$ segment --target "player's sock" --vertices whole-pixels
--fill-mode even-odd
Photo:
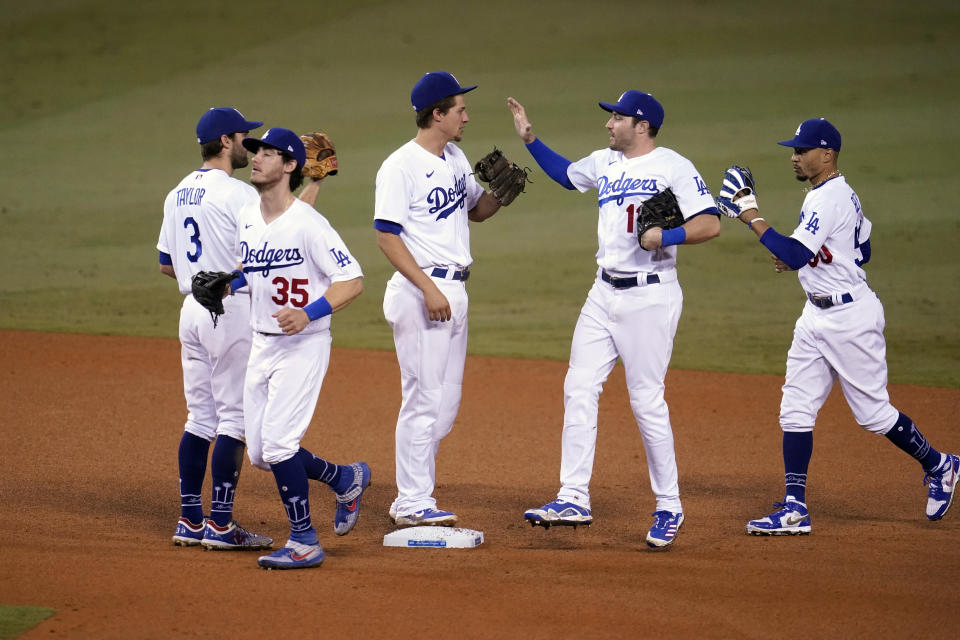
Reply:
[[[907,453],[920,462],[924,470],[929,473],[935,471],[942,461],[941,453],[932,447],[909,417],[900,412],[897,420],[885,436],[899,448]]]
[[[204,523],[201,498],[203,482],[206,470],[210,442],[202,438],[185,431],[181,439],[178,451],[179,477],[181,504],[181,517],[185,518],[195,525]]]
[[[812,453],[812,431],[801,432],[785,431],[783,437],[783,454],[785,473],[786,496],[791,497],[799,502],[806,503],[805,492],[808,466]]]
[[[235,493],[242,464],[242,459],[245,446],[244,442],[225,435],[220,435],[215,442],[211,459],[212,497],[210,517],[216,525],[223,527],[229,524],[232,519],[232,515]]]
[[[318,457],[301,447],[297,454],[301,459],[307,474],[308,478],[325,483],[338,493],[342,493],[348,489],[353,480],[353,472],[351,467],[335,464]]]
[[[315,544],[315,542],[308,542],[302,538],[309,538],[311,530],[316,541],[316,535],[311,522],[309,502],[309,480],[300,455],[295,455],[285,461],[271,464],[281,499],[286,510],[290,522],[291,538],[306,544]]]

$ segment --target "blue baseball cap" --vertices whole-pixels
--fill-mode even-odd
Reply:
[[[273,127],[266,131],[260,139],[249,137],[242,141],[243,146],[252,153],[256,153],[261,147],[265,146],[276,149],[289,154],[296,160],[299,170],[304,166],[306,159],[305,147],[299,136],[289,129]]]
[[[778,144],[789,147],[806,149],[817,148],[827,148],[839,151],[841,147],[841,136],[839,132],[830,122],[823,118],[812,118],[801,123],[796,131],[794,138],[778,142]]]
[[[239,132],[248,132],[262,126],[264,122],[248,121],[237,109],[228,107],[210,108],[200,119],[197,124],[196,131],[198,143],[203,144],[217,139],[223,134],[229,135]]]
[[[436,71],[425,74],[414,86],[411,93],[411,101],[415,112],[448,97],[465,93],[477,88],[477,85],[462,87],[452,73],[442,71]]]
[[[642,120],[647,120],[652,127],[660,128],[664,119],[664,110],[661,104],[650,94],[636,90],[628,90],[621,95],[615,104],[602,102],[598,103],[601,108],[609,112],[614,112],[628,116],[636,117]]]

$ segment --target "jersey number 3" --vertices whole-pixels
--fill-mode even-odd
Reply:
[[[288,302],[293,306],[299,308],[305,307],[309,301],[309,295],[305,288],[309,284],[309,280],[305,278],[295,278],[288,280],[282,277],[276,277],[271,281],[277,288],[276,292],[271,298],[278,306],[284,306]]]
[[[193,245],[195,249],[193,252],[188,251],[186,255],[187,259],[191,262],[197,262],[202,253],[202,245],[200,239],[199,225],[193,217],[186,217],[183,224],[184,228],[190,230],[189,240]]]

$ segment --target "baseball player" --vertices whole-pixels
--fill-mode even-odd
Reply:
[[[555,500],[525,512],[524,518],[534,526],[591,524],[592,516],[589,488],[596,446],[599,393],[619,357],[623,361],[631,406],[646,449],[651,487],[656,497],[655,519],[645,539],[652,548],[670,546],[684,521],[670,421],[664,395],[664,380],[682,307],[682,292],[676,275],[677,245],[702,243],[719,235],[719,215],[709,190],[692,163],[674,151],[656,144],[656,136],[664,120],[664,108],[651,94],[629,89],[614,103],[598,103],[610,116],[606,124],[610,146],[572,163],[536,138],[523,106],[511,97],[507,101],[514,118],[515,129],[543,170],[560,185],[583,192],[596,188],[599,211],[596,278],[580,314],[572,340],[570,361],[564,384],[564,421],[562,434],[561,487]],[[675,229],[650,228],[638,239],[636,216],[644,201],[669,188],[674,192],[685,222]]]
[[[812,454],[814,422],[837,378],[857,422],[868,431],[883,435],[922,464],[929,489],[925,515],[931,520],[943,518],[952,503],[960,467],[960,457],[935,450],[910,418],[892,405],[888,397],[883,305],[867,283],[863,266],[871,257],[870,235],[872,224],[864,215],[859,199],[837,167],[842,139],[837,129],[823,117],[802,121],[793,138],[777,143],[794,149],[791,158],[797,180],[811,183],[802,206],[797,226],[790,237],[781,236],[760,217],[749,171],[735,166],[728,169],[717,202],[723,213],[748,225],[773,255],[777,273],[795,269],[807,300],[796,324],[789,352],[780,412],[785,479],[785,497],[770,515],[747,523],[746,532],[758,535],[786,535],[809,534],[812,528],[805,495],[808,465]]]
[[[250,347],[249,302],[246,293],[224,301],[225,314],[215,326],[206,310],[191,295],[191,277],[201,270],[229,270],[237,261],[237,214],[244,204],[256,200],[256,190],[232,176],[235,169],[246,167],[249,159],[241,141],[248,132],[261,126],[262,122],[247,121],[237,109],[223,107],[209,109],[198,121],[196,131],[203,161],[202,167],[188,174],[165,198],[163,222],[158,241],[160,271],[176,280],[184,297],[179,322],[184,389],[188,414],[178,453],[181,503],[181,513],[173,538],[173,544],[221,549],[268,549],[273,540],[247,531],[232,519],[233,503],[243,457],[244,439],[242,387],[236,382],[244,376]],[[204,520],[201,496],[210,443],[216,439],[211,460],[212,500],[209,520]]]
[[[464,87],[448,72],[438,71],[425,74],[412,89],[411,102],[416,113],[417,135],[385,159],[377,174],[374,220],[379,246],[396,270],[386,287],[383,304],[385,318],[392,327],[402,383],[402,401],[396,427],[396,477],[398,496],[389,509],[391,517],[399,526],[432,525],[452,526],[458,521],[455,513],[438,508],[433,493],[435,482],[435,461],[440,442],[451,430],[459,408],[466,351],[468,299],[465,287],[471,261],[468,221],[482,222],[496,213],[501,204],[475,180],[470,163],[455,142],[459,142],[468,119],[463,95],[477,86]]]
[[[336,465],[315,456],[299,445],[311,421],[330,358],[330,314],[345,307],[362,292],[362,269],[326,218],[292,192],[301,185],[305,153],[301,139],[289,129],[272,127],[260,139],[246,138],[242,145],[254,154],[251,181],[261,197],[241,210],[238,230],[241,267],[231,289],[249,289],[253,338],[244,386],[244,402],[248,454],[253,465],[273,472],[290,524],[290,537],[283,548],[259,558],[258,563],[262,568],[293,569],[316,567],[324,561],[324,553],[311,520],[308,479],[326,482],[337,494],[335,533],[345,536],[356,524],[360,500],[371,478],[368,464]]]

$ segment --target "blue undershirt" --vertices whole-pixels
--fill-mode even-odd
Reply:
[[[567,169],[572,163],[567,159],[554,151],[542,142],[539,138],[535,138],[535,140],[525,146],[546,174],[562,186],[571,190],[575,189],[567,174]]]
[[[801,268],[813,258],[813,252],[800,242],[794,238],[783,236],[770,227],[764,232],[760,238],[761,243],[777,257],[792,269],[797,270]]]
[[[794,270],[800,269],[812,259],[814,255],[806,246],[794,238],[779,234],[771,227],[766,230],[760,238],[761,243],[777,257]],[[858,246],[863,259],[857,262],[860,267],[871,259],[871,245],[869,239]]]

